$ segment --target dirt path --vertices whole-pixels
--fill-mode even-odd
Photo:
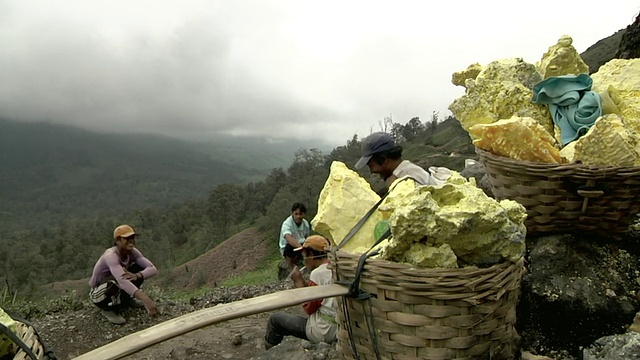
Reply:
[[[269,314],[259,314],[214,325],[167,341],[146,349],[139,353],[123,358],[130,360],[171,359],[218,359],[247,360],[264,352],[262,345],[262,339]]]
[[[191,304],[159,300],[159,304],[163,309],[163,314],[155,318],[149,317],[143,308],[128,308],[122,314],[128,321],[123,325],[114,325],[105,320],[97,308],[89,304],[79,310],[47,315],[33,321],[45,342],[52,347],[57,357],[62,360],[71,359],[125,336],[190,312],[222,303],[227,303],[292,288],[290,282],[280,282],[271,284],[231,287],[219,287],[199,299],[192,299]],[[228,321],[207,327],[153,346],[137,354],[131,355],[126,359],[214,359],[218,358],[247,360],[264,352],[260,342],[264,333],[267,320],[270,312]],[[302,310],[298,306],[283,310],[295,313],[302,314]]]

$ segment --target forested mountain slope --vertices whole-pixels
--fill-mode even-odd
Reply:
[[[41,123],[29,124],[0,120],[0,229],[0,235],[14,230],[28,228],[78,216],[108,216],[150,207],[164,207],[193,198],[205,198],[210,190],[220,183],[241,183],[264,178],[273,167],[285,166],[291,162],[295,149],[291,147],[275,146],[239,142],[235,144],[219,141],[211,144],[193,143],[160,136],[129,134],[100,134],[72,127]]]

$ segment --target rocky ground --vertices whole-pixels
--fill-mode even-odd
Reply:
[[[162,315],[151,319],[144,309],[134,308],[125,310],[123,314],[127,321],[125,325],[114,325],[105,320],[98,309],[87,303],[85,307],[80,310],[51,314],[33,321],[45,342],[52,347],[57,357],[62,360],[70,359],[125,336],[198,309],[253,297],[290,288],[290,284],[286,282],[258,286],[220,287],[202,297],[190,299],[189,303],[158,301],[162,308]],[[264,351],[261,340],[265,330],[265,326],[269,312],[220,323],[167,341],[149,348],[139,353],[126,357],[126,359],[239,359],[245,360],[261,355]],[[284,311],[297,312],[298,308],[292,308]]]

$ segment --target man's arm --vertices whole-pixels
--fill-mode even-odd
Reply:
[[[284,238],[288,241],[286,242],[294,248],[294,249],[299,247],[300,245],[297,240],[293,235],[287,233],[287,234],[284,235]]]
[[[296,238],[292,235],[294,232],[290,223],[289,219],[288,219],[283,222],[282,226],[281,231],[284,235],[283,236],[289,245],[291,245],[294,249],[300,246],[299,243]]]
[[[134,249],[132,255],[133,253],[133,259],[139,266],[144,269],[138,273],[142,276],[144,280],[150,278],[157,274],[157,269],[152,262],[145,257],[143,255],[138,249]]]
[[[105,255],[105,261],[108,267],[110,272],[117,282],[119,287],[129,295],[134,297],[134,294],[138,289],[132,282],[124,277],[125,271],[119,261],[118,256],[114,251]]]
[[[134,294],[135,297],[142,301],[149,315],[154,316],[158,314],[158,311],[157,306],[153,300],[142,290],[138,289]]]
[[[297,266],[291,271],[290,276],[296,288],[311,286],[316,286],[316,284],[312,281],[307,282],[302,275]],[[309,315],[315,313],[320,307],[322,303],[322,299],[316,300],[307,302],[302,305],[304,311]]]

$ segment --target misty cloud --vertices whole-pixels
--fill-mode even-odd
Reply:
[[[0,1],[0,117],[31,121],[48,121],[82,126],[91,130],[158,133],[186,138],[206,139],[218,135],[265,135],[273,138],[324,139],[339,145],[354,134],[367,135],[390,112],[396,122],[405,122],[415,115],[427,120],[433,111],[445,112],[449,103],[464,92],[450,84],[451,73],[477,61],[486,62],[502,57],[521,56],[533,62],[565,32],[573,36],[578,51],[625,26],[638,7],[630,1],[615,10],[623,17],[599,14],[598,32],[569,23],[566,31],[548,28],[548,33],[530,27],[535,21],[513,17],[477,20],[488,6],[475,4],[474,11],[461,13],[452,4],[429,5],[419,1],[397,4],[369,2],[308,4],[295,1],[194,1],[183,4],[159,1],[61,1]],[[505,31],[505,26],[519,26],[524,28]]]

